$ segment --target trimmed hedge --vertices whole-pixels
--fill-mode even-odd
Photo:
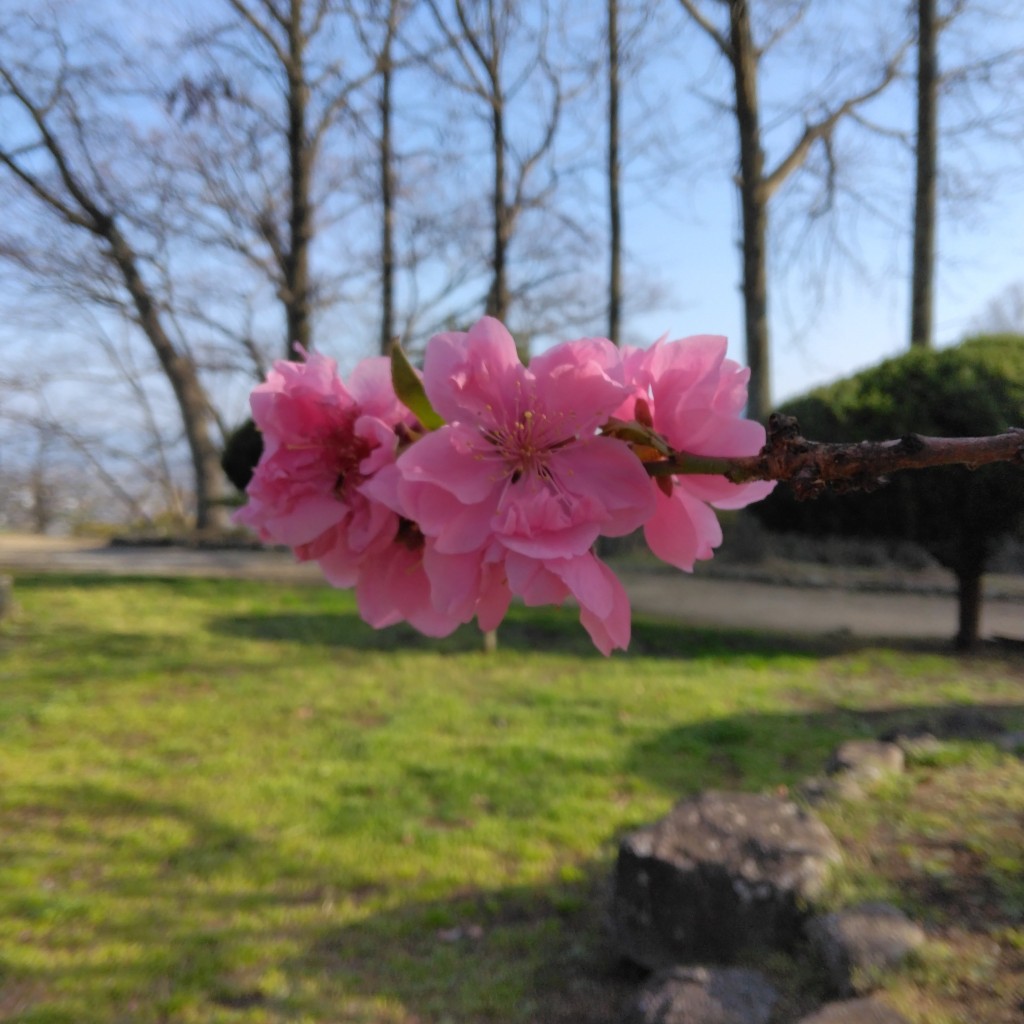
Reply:
[[[1024,425],[1024,335],[995,335],[973,338],[952,349],[913,351],[785,404],[779,411],[796,417],[805,438],[824,441],[884,440],[912,433],[935,436],[984,436]],[[1024,524],[1024,470],[1013,465],[995,465],[973,471],[956,466],[895,474],[885,487],[871,493],[827,494],[814,501],[797,502],[788,488],[780,486],[768,500],[751,508],[769,529],[819,535],[874,537],[914,541],[930,551],[939,562],[957,574],[961,591],[960,646],[971,646],[977,638],[977,608],[964,607],[974,589],[980,602],[980,579],[987,560],[1001,540]]]

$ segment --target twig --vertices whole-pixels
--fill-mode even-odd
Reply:
[[[644,462],[648,473],[656,477],[684,474],[720,475],[736,483],[758,480],[774,480],[788,482],[798,499],[814,498],[829,488],[841,492],[853,490],[873,490],[882,485],[887,475],[901,470],[960,465],[972,469],[992,463],[1006,462],[1024,466],[1024,429],[1018,428],[993,436],[961,438],[937,438],[911,434],[898,439],[877,442],[829,443],[810,441],[802,437],[795,418],[774,413],[769,419],[767,443],[758,455],[743,457],[716,457],[674,452],[666,458]]]

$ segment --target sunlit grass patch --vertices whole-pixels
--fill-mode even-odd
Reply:
[[[608,1020],[630,985],[603,942],[604,891],[621,832],[662,815],[675,799],[711,786],[775,791],[818,771],[837,741],[949,710],[969,698],[1008,725],[1021,725],[1021,665],[1006,659],[950,659],[933,652],[877,650],[639,621],[632,653],[606,660],[594,652],[572,611],[513,611],[496,656],[485,657],[473,629],[434,643],[400,627],[377,634],[359,621],[350,596],[322,588],[288,588],[233,581],[39,577],[17,579],[20,615],[0,630],[0,1021],[198,1021],[489,1022]],[[955,901],[969,894],[962,867],[991,881],[1005,905],[989,922],[1001,957],[1020,948],[1012,913],[1020,892],[1013,858],[1019,850],[1020,762],[988,744],[966,741],[916,759],[909,774],[830,822],[846,848],[892,852],[851,862],[848,893],[883,892],[907,903],[955,951],[942,903],[905,884],[938,885]],[[952,1012],[961,997],[929,982],[938,948],[893,985]],[[997,980],[1012,981],[1012,961],[997,960]]]
[[[916,1022],[982,1021],[1003,1024],[1019,1020],[1024,989],[1024,760],[999,752],[991,743],[960,741],[937,746],[925,757],[912,758],[908,772],[873,791],[871,801],[844,804],[823,812],[828,822],[844,839],[845,867],[838,881],[842,903],[878,898],[892,900],[925,926],[930,941],[912,957],[907,967],[884,980],[893,1001]]]

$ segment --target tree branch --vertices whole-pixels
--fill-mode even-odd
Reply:
[[[775,169],[763,177],[760,184],[765,200],[771,198],[792,172],[804,162],[810,149],[817,140],[829,137],[840,121],[882,93],[897,76],[911,41],[906,39],[886,65],[878,80],[871,87],[848,99],[819,120],[806,125],[804,131],[788,153],[780,160]]]
[[[726,58],[731,62],[733,58],[733,52],[730,42],[696,5],[692,0],[679,0],[682,7],[705,33],[712,39]]]
[[[66,189],[85,214],[85,218],[73,213],[70,208],[42,186],[37,178],[3,155],[3,161],[38,197],[58,211],[70,222],[101,235],[109,218],[101,211],[75,177],[63,148],[52,133],[41,111],[5,68],[0,67],[0,76],[12,94],[32,120],[39,134],[43,146],[49,154]]]
[[[973,469],[989,464],[1003,462],[1024,466],[1024,428],[1014,428],[1004,433],[987,437],[937,438],[911,434],[899,439],[878,442],[828,443],[810,441],[800,436],[797,421],[791,417],[774,414],[769,418],[767,443],[758,455],[743,457],[716,457],[672,451],[665,459],[655,457],[644,463],[648,472],[653,478],[681,474],[720,475],[735,483],[763,480],[775,480],[789,483],[798,499],[815,498],[829,488],[839,492],[876,489],[883,484],[888,474],[902,470],[958,465]]]
[[[226,0],[227,4],[263,39],[283,67],[287,68],[290,63],[289,56],[267,26],[257,18],[255,14],[240,0]],[[287,27],[279,15],[270,8],[270,12],[282,27]]]

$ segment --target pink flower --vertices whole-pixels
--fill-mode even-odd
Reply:
[[[628,643],[628,604],[616,579],[589,551],[599,535],[621,536],[639,527],[656,508],[650,481],[639,459],[619,440],[597,435],[600,427],[627,396],[615,347],[603,339],[585,339],[555,347],[523,367],[509,332],[494,319],[484,318],[466,333],[438,334],[427,348],[423,383],[431,404],[448,424],[418,441],[400,457],[391,501],[418,525],[430,543],[426,565],[434,590],[435,605],[466,618],[482,608],[497,609],[514,593],[530,603],[558,601],[571,594],[581,602],[582,620],[602,650]]]
[[[513,591],[529,606],[561,603],[569,596],[575,598],[580,607],[580,619],[597,648],[607,657],[614,648],[627,648],[631,633],[630,605],[624,588],[611,569],[591,552],[577,557],[547,560],[544,564],[511,553],[505,562]]]
[[[388,359],[367,359],[356,368],[347,387],[337,375],[335,362],[313,352],[301,362],[277,361],[265,382],[254,389],[251,399],[252,416],[263,437],[264,451],[247,490],[249,503],[235,514],[235,520],[256,529],[263,540],[290,546],[301,560],[316,560],[330,583],[339,587],[355,587],[362,618],[378,628],[405,619],[430,636],[450,633],[460,622],[435,610],[423,566],[423,536],[385,504],[367,495],[365,485],[378,473],[395,462],[399,430],[415,425],[415,420],[393,393]]]
[[[391,511],[363,497],[358,487],[382,462],[393,461],[395,444],[394,425],[408,415],[389,390],[386,359],[362,364],[349,391],[337,375],[335,362],[313,352],[302,362],[276,361],[266,381],[254,389],[250,401],[253,418],[263,437],[263,453],[247,491],[249,503],[235,515],[235,520],[255,528],[263,539],[297,548],[310,545],[340,525],[345,525],[345,540],[354,554],[365,552],[397,529],[397,520]]]
[[[645,420],[676,450],[700,455],[741,456],[756,454],[766,441],[763,425],[741,417],[746,401],[749,370],[726,358],[727,339],[719,336],[700,335],[668,343],[660,340],[647,350],[631,349],[624,350],[625,374],[635,393],[616,414],[621,418]],[[714,509],[738,509],[766,497],[776,485],[768,480],[735,485],[721,476],[680,474],[653,482],[658,508],[644,527],[646,542],[657,557],[681,569],[691,571],[696,560],[710,559],[723,537]]]

